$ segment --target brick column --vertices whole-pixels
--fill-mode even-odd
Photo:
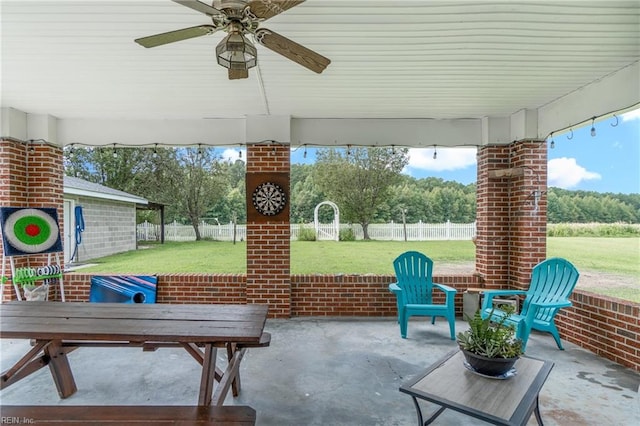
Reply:
[[[290,205],[290,199],[287,200],[285,209],[275,217],[259,217],[254,220],[250,220],[249,209],[253,208],[248,187],[247,200],[248,219],[247,224],[247,266],[246,293],[247,303],[269,303],[269,313],[270,317],[288,318],[291,314],[290,242],[290,223],[289,219]],[[254,176],[285,175],[287,194],[289,199],[288,183],[290,170],[290,149],[288,145],[270,144],[247,146],[247,182],[255,181]]]
[[[518,141],[509,145],[481,147],[478,152],[477,209],[476,269],[484,278],[487,288],[527,288],[532,267],[546,257],[546,241],[547,199],[546,194],[547,172],[547,154],[545,141]]]
[[[483,276],[487,288],[499,288],[506,287],[508,280],[509,220],[509,185],[507,181],[489,179],[489,170],[509,168],[509,146],[491,146],[479,148],[477,156],[477,192],[476,199],[477,205],[476,224],[477,228],[476,249],[476,271]]]
[[[0,141],[0,205],[4,206],[27,207],[57,207],[60,231],[63,235],[63,179],[64,173],[62,148],[40,143],[32,143],[28,144],[20,141],[6,139]],[[16,266],[41,266],[46,264],[46,255],[33,255],[16,258]],[[12,286],[5,286],[5,290],[2,296],[4,300],[15,298]],[[10,268],[4,272],[6,276],[10,275]],[[3,249],[0,243],[0,254]]]

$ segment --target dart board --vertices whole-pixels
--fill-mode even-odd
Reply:
[[[252,202],[256,210],[260,213],[266,216],[272,216],[276,215],[282,211],[286,205],[287,199],[286,192],[277,183],[269,182],[264,182],[256,187],[252,195]]]
[[[30,208],[0,207],[0,219],[3,241],[3,248],[5,256],[14,256],[58,252],[63,251],[58,224],[57,210],[53,208]]]
[[[285,222],[289,220],[289,174],[285,172],[256,172],[246,174],[246,192],[247,214],[247,221],[257,223]]]

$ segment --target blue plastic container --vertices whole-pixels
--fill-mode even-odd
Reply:
[[[157,276],[92,276],[91,281],[90,296],[89,301],[100,303],[156,303],[157,281]]]

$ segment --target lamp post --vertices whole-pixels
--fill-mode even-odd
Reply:
[[[407,209],[403,208],[401,208],[402,219],[403,225],[404,240],[406,243],[407,239],[407,235],[406,218]]]

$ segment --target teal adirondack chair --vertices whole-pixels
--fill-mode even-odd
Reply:
[[[406,338],[407,334],[408,320],[411,316],[431,316],[433,325],[437,316],[445,317],[449,321],[451,339],[455,341],[455,321],[454,298],[457,290],[442,284],[432,283],[432,277],[433,261],[424,254],[414,251],[407,251],[393,261],[397,282],[389,284],[389,290],[394,293],[397,299],[398,318],[402,338]],[[432,296],[435,289],[445,293],[445,304],[434,304]]]
[[[521,313],[512,315],[507,322],[517,327],[516,336],[522,340],[523,350],[525,349],[531,330],[534,329],[552,334],[559,349],[563,350],[558,330],[554,322],[555,315],[561,309],[572,305],[569,297],[574,289],[579,277],[579,271],[568,261],[561,258],[550,258],[536,265],[532,271],[530,286],[527,291],[509,290],[485,290],[481,314],[483,318],[487,318],[491,312],[494,297],[518,295],[526,295],[522,305]],[[505,314],[502,310],[494,309],[493,319],[498,320]]]

